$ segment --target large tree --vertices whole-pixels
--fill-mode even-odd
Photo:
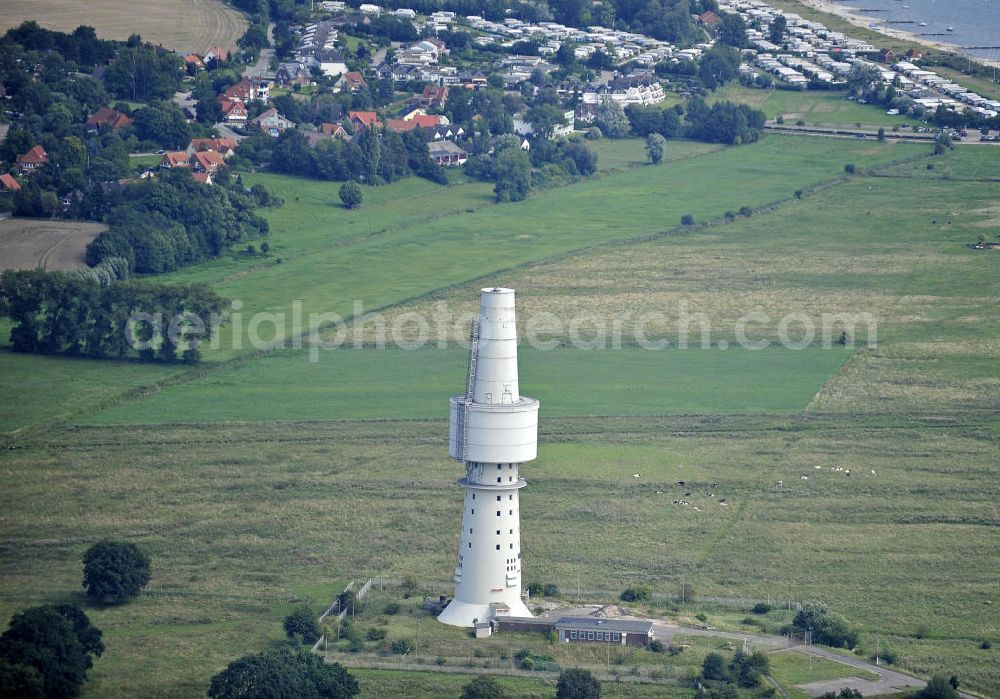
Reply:
[[[150,579],[150,562],[148,556],[133,543],[104,540],[89,548],[83,557],[84,573],[83,585],[88,595],[95,600],[107,603],[122,603],[136,596]]]
[[[628,135],[630,127],[630,123],[621,106],[616,102],[609,100],[601,102],[598,107],[594,122],[600,129],[602,134],[610,138],[622,138]]]
[[[502,151],[497,158],[496,173],[496,182],[494,190],[498,202],[511,202],[524,200],[530,192],[531,186],[531,162],[527,154],[519,149],[509,148]]]
[[[227,668],[213,677],[207,695],[213,699],[281,699],[285,697],[295,697],[299,699],[349,699],[359,692],[357,681],[339,663],[327,663],[317,655],[301,652],[293,652],[286,647],[259,654],[245,656],[229,664]]]
[[[93,664],[93,657],[101,656],[104,649],[100,631],[92,626],[87,616],[77,607],[70,605],[48,605],[28,609],[13,616],[7,630],[0,638],[0,693],[4,696],[30,696],[37,691],[40,679],[41,693],[33,695],[52,699],[78,696],[86,679],[86,674]]]

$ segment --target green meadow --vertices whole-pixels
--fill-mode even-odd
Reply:
[[[124,403],[80,420],[87,424],[125,424],[238,421],[411,419],[447,416],[448,397],[460,391],[464,380],[467,350],[452,345],[448,349],[322,350],[318,361],[310,363],[307,351],[277,353],[159,391],[144,401]],[[546,414],[553,416],[588,415],[606,416],[796,412],[805,408],[824,384],[850,356],[850,350],[811,348],[799,352],[782,348],[754,351],[737,348],[724,351],[717,348],[586,350],[567,347],[551,350],[521,348],[521,384],[546,405]]]
[[[842,91],[791,90],[779,89],[755,89],[733,84],[719,89],[712,98],[716,100],[726,100],[751,104],[763,110],[770,121],[781,115],[789,126],[799,120],[804,121],[807,126],[852,127],[858,124],[868,127],[885,127],[888,131],[892,126],[912,125],[916,120],[906,115],[887,115],[885,109],[876,105],[860,104],[847,98],[847,93]]]
[[[521,502],[525,580],[555,583],[568,596],[610,602],[625,586],[642,581],[664,596],[689,583],[698,596],[822,601],[861,631],[861,655],[890,648],[904,671],[958,673],[964,688],[991,697],[1000,693],[997,562],[1000,558],[1000,388],[998,251],[967,248],[980,232],[995,236],[1000,149],[965,146],[933,158],[926,146],[768,135],[759,145],[721,149],[671,141],[672,163],[644,166],[641,141],[598,141],[605,169],[596,179],[537,194],[523,204],[495,205],[486,186],[461,179],[447,189],[414,179],[367,191],[362,210],[339,208],[334,184],[254,174],[287,200],[270,213],[272,253],[268,259],[241,251],[170,276],[170,281],[205,281],[244,304],[243,333],[251,312],[287,310],[299,298],[305,312],[383,309],[389,327],[405,313],[430,313],[443,301],[457,317],[476,308],[478,287],[500,282],[518,289],[520,321],[550,313],[542,334],[556,349],[521,348],[521,390],[542,400],[539,458],[523,469],[529,483]],[[19,355],[0,344],[4,445],[0,460],[0,618],[36,602],[81,601],[105,635],[108,651],[94,664],[86,696],[192,696],[232,658],[282,642],[281,617],[297,601],[321,610],[348,580],[370,575],[415,576],[430,590],[446,589],[457,539],[461,468],[447,457],[446,397],[461,390],[465,374],[464,324],[431,332],[431,344],[416,350],[374,348],[370,326],[357,326],[364,349],[285,350],[219,349],[198,369]],[[120,608],[88,605],[80,593],[80,555],[104,536],[134,541],[152,553],[154,571],[148,593]],[[568,329],[581,312],[608,319],[660,311],[647,336],[676,343],[678,309],[701,314],[711,327],[711,349],[575,349]],[[330,657],[354,664],[364,696],[457,696],[469,674],[376,667],[386,660],[372,649],[358,655],[331,649]],[[622,661],[624,670],[682,678],[713,647],[700,641],[675,658],[641,652]],[[820,317],[868,312],[877,322],[877,339],[853,326],[845,346],[821,347]],[[653,611],[686,619],[701,611],[715,627],[739,630],[749,611],[699,601],[676,612],[659,605]],[[776,656],[773,675],[786,688],[843,670]],[[423,663],[472,645],[427,621]],[[798,312],[818,327],[801,351],[779,345],[782,319]],[[608,696],[692,696],[689,687],[605,682]],[[551,675],[502,678],[514,697],[551,694]],[[738,347],[737,322],[756,312],[749,335],[770,345],[759,352]],[[387,624],[397,636],[416,633],[408,616]],[[761,621],[774,632],[789,616],[775,610]],[[602,659],[571,656],[560,662],[600,665]],[[844,177],[847,161],[862,166],[867,174]],[[706,225],[678,228],[684,212]],[[790,333],[802,340],[801,316]]]

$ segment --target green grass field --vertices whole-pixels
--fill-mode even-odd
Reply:
[[[892,116],[885,114],[886,110],[874,105],[863,105],[847,99],[847,93],[842,91],[788,90],[769,89],[765,90],[747,88],[737,84],[730,84],[718,90],[713,96],[714,100],[728,100],[751,104],[763,110],[771,121],[781,115],[789,126],[800,119],[810,126],[824,126],[853,127],[857,122],[867,127],[889,127],[915,123],[914,119],[903,115]]]
[[[517,287],[521,322],[544,310],[563,323],[547,336],[565,341],[567,322],[582,311],[609,319],[656,310],[675,315],[681,301],[710,321],[713,342],[735,340],[734,323],[749,310],[767,314],[753,334],[775,342],[779,318],[789,313],[871,312],[878,321],[878,346],[850,349],[763,350],[522,350],[521,389],[542,399],[539,458],[523,469],[529,484],[521,499],[525,576],[605,600],[636,580],[671,594],[684,579],[702,596],[823,601],[861,631],[865,656],[879,643],[899,653],[901,668],[922,674],[954,671],[971,692],[1000,694],[997,649],[979,649],[980,640],[1000,638],[997,597],[1000,424],[996,252],[967,249],[977,232],[994,229],[1000,150],[964,146],[944,156],[900,163],[873,175],[841,178],[845,161],[870,167],[927,153],[924,146],[770,136],[755,146],[696,153],[694,144],[670,143],[677,161],[656,168],[639,164],[642,143],[631,141],[605,159],[615,165],[599,177],[513,205],[495,205],[483,184],[461,184],[445,189],[413,179],[369,192],[361,212],[336,207],[336,185],[260,175],[290,203],[271,213],[273,257],[235,255],[173,275],[174,281],[206,280],[251,310],[281,310],[300,297],[306,309],[386,308],[387,322],[445,301],[456,315],[475,307],[477,287],[496,282]],[[445,399],[462,388],[464,351],[450,349],[322,351],[313,365],[300,349],[187,370],[12,354],[0,346],[5,430],[32,428],[8,436],[0,460],[0,618],[35,602],[80,600],[80,555],[103,536],[133,540],[150,551],[155,567],[149,593],[120,608],[87,607],[109,646],[92,671],[87,696],[188,696],[203,692],[211,675],[242,654],[281,642],[281,617],[295,600],[321,608],[347,580],[380,573],[446,584],[457,536],[461,469],[446,456]],[[410,670],[356,669],[365,696],[457,696],[468,675]],[[777,200],[777,208],[669,236],[682,212],[703,219]],[[714,625],[738,630],[747,610],[683,608],[685,618],[703,609]],[[551,694],[550,678],[503,679],[514,695]],[[663,696],[663,686],[605,683],[608,696]],[[694,644],[668,671],[695,665],[710,646]],[[672,317],[649,326],[650,337],[677,340]],[[441,648],[469,643],[432,626]],[[646,670],[666,659],[634,657],[623,666]],[[788,612],[766,617],[769,630],[787,621]],[[797,680],[801,662],[780,671]]]
[[[401,349],[325,351],[314,364],[304,351],[277,354],[160,391],[140,403],[130,402],[81,420],[90,424],[126,424],[235,421],[390,419],[445,417],[448,397],[460,389],[465,372],[467,350],[454,346],[444,351],[432,347],[410,352]],[[794,351],[781,348],[760,351],[689,348],[656,350],[630,349],[589,351],[569,347],[550,351],[521,348],[521,380],[545,405],[550,416],[595,415],[653,415],[797,412],[805,408],[851,353],[843,348]]]
[[[366,310],[376,310],[453,284],[596,245],[658,235],[676,227],[686,212],[701,221],[744,206],[761,206],[792,197],[793,191],[839,177],[846,161],[865,166],[906,158],[927,149],[909,144],[879,144],[832,140],[817,142],[806,138],[771,136],[753,146],[709,151],[698,144],[672,143],[667,153],[680,160],[657,167],[638,168],[541,193],[513,207],[493,204],[488,186],[479,183],[442,188],[412,179],[380,190],[366,190],[368,204],[350,212],[335,204],[336,184],[263,176],[246,179],[268,185],[287,200],[286,207],[271,212],[273,257],[266,259],[236,255],[161,277],[166,282],[212,282],[222,295],[241,300],[245,317],[256,310],[291,315],[291,301],[301,300],[303,314],[332,312],[348,318],[358,300]],[[221,330],[221,349],[207,357],[233,357],[250,348],[245,336],[234,342],[232,325]]]

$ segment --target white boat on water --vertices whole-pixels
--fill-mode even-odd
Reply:
[[[926,27],[929,25],[925,22],[920,22],[919,25],[921,27]]]
[[[954,31],[954,28],[950,26],[949,26],[945,28],[947,29],[946,30],[950,32]]]

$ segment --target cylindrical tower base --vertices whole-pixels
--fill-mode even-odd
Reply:
[[[477,622],[487,621],[497,614],[496,608],[483,604],[474,604],[452,600],[445,609],[437,618],[440,622],[454,626],[471,627]],[[500,615],[526,617],[533,616],[522,600],[519,599],[506,603],[507,607]]]

